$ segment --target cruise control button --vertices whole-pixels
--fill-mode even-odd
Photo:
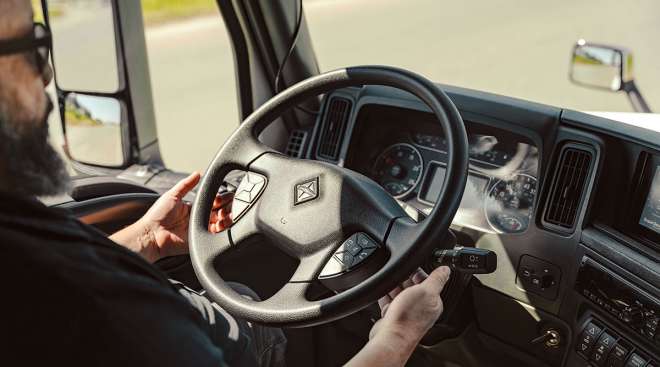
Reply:
[[[352,254],[350,255],[357,255],[362,249],[357,243],[356,236],[352,236],[352,237],[345,241],[343,245],[344,250]]]
[[[369,248],[363,250],[355,256],[355,259],[353,263],[354,266],[362,262],[368,258],[375,250],[375,248]]]
[[[358,233],[358,245],[364,249],[377,248],[378,244],[367,235],[363,233]]]
[[[247,203],[240,200],[233,200],[232,205],[230,216],[231,216],[232,221],[236,222],[238,218],[242,216],[242,214],[246,211],[250,204]]]
[[[334,255],[337,259],[339,261],[343,264],[346,269],[348,269],[353,266],[354,261],[354,257],[351,253],[347,251],[342,251],[344,252],[339,252]]]
[[[244,190],[235,194],[235,199],[237,199],[247,203],[249,203],[253,200],[249,191]]]
[[[239,199],[248,203],[252,203],[261,192],[265,185],[266,181],[265,177],[255,173],[251,172],[247,172],[241,181],[236,191],[235,197]]]
[[[262,192],[266,183],[266,178],[258,174],[251,172],[247,172],[243,177],[235,192],[233,201],[232,202],[232,210],[230,215],[233,221],[237,221],[244,213],[256,200]]]

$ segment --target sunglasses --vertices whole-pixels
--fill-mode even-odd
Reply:
[[[32,62],[39,73],[43,72],[48,62],[52,42],[51,35],[46,26],[40,23],[34,23],[32,32],[20,38],[5,40],[0,40],[0,56],[21,53],[27,53],[31,62]]]

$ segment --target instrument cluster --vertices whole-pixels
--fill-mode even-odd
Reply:
[[[454,223],[489,232],[513,234],[525,232],[532,221],[538,186],[537,176],[538,162],[538,152],[536,147],[515,140],[510,137],[476,134],[470,134],[469,139],[470,170],[465,192]],[[369,175],[394,197],[424,212],[430,212],[442,190],[446,171],[447,151],[447,142],[442,136],[420,133],[412,133],[403,141],[396,142],[385,147],[377,157]]]

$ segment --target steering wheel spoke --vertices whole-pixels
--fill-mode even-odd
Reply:
[[[194,254],[191,249],[191,257],[193,256],[199,259],[205,259],[202,261],[208,262],[208,266],[212,266],[213,261],[229,250],[232,246],[229,236],[229,232],[227,230],[217,233],[212,233],[208,231],[199,234],[198,245],[195,249]]]

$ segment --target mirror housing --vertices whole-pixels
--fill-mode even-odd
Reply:
[[[63,122],[66,142],[65,151],[71,159],[82,163],[110,167],[122,167],[128,159],[128,151],[126,147],[128,129],[126,129],[126,110],[119,100],[109,97],[104,97],[74,93],[70,93],[65,97],[64,118]]]
[[[124,169],[136,164],[163,166],[158,142],[141,3],[140,1],[100,0],[81,1],[77,0],[41,0],[43,16],[53,38],[52,57],[59,110],[66,143],[65,151],[73,163],[116,169]],[[75,108],[76,103],[87,104],[91,117],[96,117],[95,113],[105,114],[99,121],[80,120],[84,111]],[[97,136],[103,129],[108,135],[101,138]],[[81,171],[89,173],[89,169],[81,167]],[[49,5],[53,5],[54,12],[49,11]],[[91,97],[96,97],[95,102],[90,104]],[[108,174],[104,169],[98,171],[103,174]],[[79,166],[72,164],[76,171]]]
[[[623,90],[625,83],[632,81],[633,77],[632,62],[633,58],[631,53],[624,49],[606,45],[595,44],[589,43],[580,38],[574,46],[572,54],[569,75],[570,80],[574,83],[583,86],[609,90],[614,92]]]
[[[99,93],[115,93],[123,87],[120,83],[123,79],[121,75],[121,62],[120,46],[116,37],[117,29],[114,3],[106,0],[87,0],[83,2],[70,1],[57,1],[57,9],[48,8],[49,27],[52,35],[53,65],[57,84],[63,90],[92,92]]]
[[[590,43],[580,38],[573,47],[569,71],[569,78],[574,84],[582,86],[615,92],[624,91],[627,95],[635,112],[651,113],[651,110],[635,84],[633,72],[633,57],[632,52],[624,48],[609,45]]]

